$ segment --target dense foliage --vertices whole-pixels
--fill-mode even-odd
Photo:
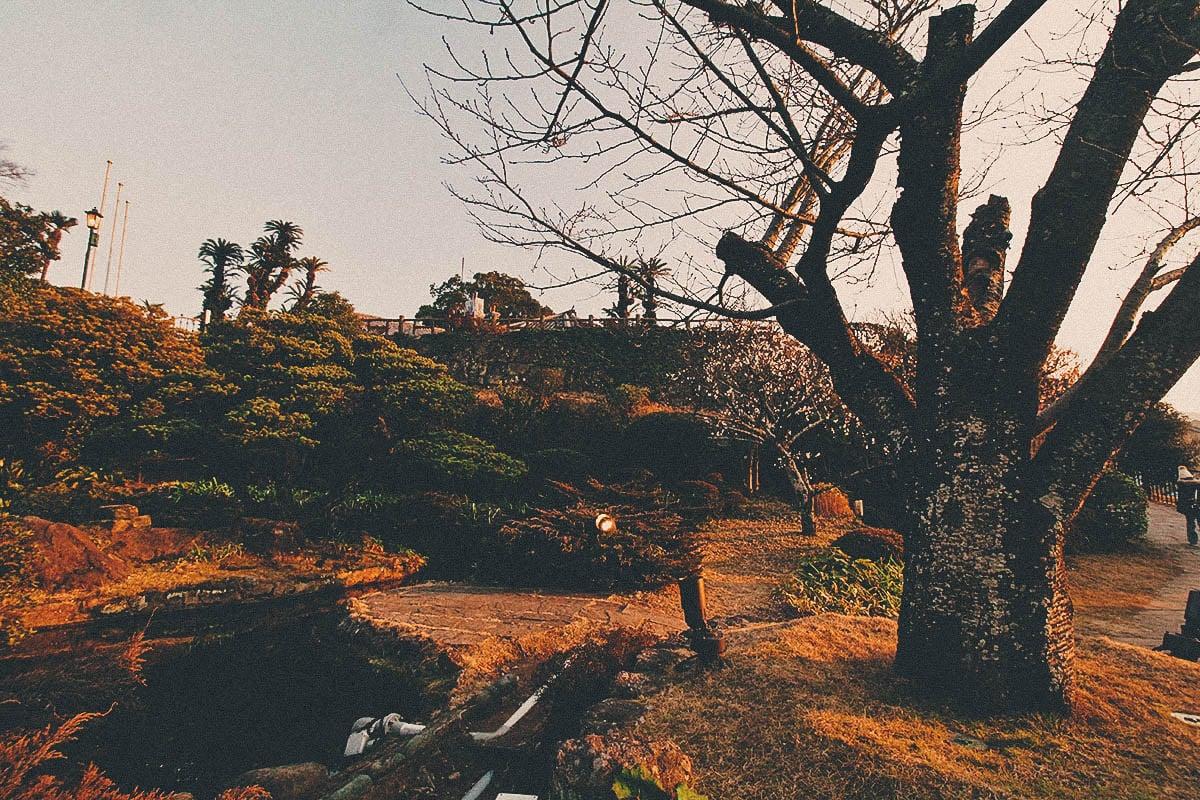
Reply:
[[[249,543],[261,526],[255,519],[285,520],[305,536],[374,537],[390,549],[411,548],[430,556],[432,574],[492,580],[613,587],[662,583],[690,568],[690,537],[700,518],[721,502],[721,489],[666,491],[659,482],[694,477],[657,462],[652,439],[686,459],[713,446],[688,415],[642,414],[648,393],[633,386],[610,397],[565,395],[555,374],[481,398],[429,357],[364,331],[350,305],[336,295],[318,292],[305,304],[282,311],[245,308],[234,318],[214,318],[200,336],[179,332],[160,311],[81,291],[30,284],[9,294],[0,315],[0,333],[10,345],[0,359],[0,456],[4,465],[4,503],[16,512],[78,523],[96,519],[105,503],[132,503],[164,525],[227,530]],[[600,535],[590,526],[601,510],[621,517],[619,530]],[[660,420],[683,424],[673,445]]]
[[[1147,494],[1130,476],[1118,471],[1109,471],[1102,474],[1077,517],[1067,540],[1070,548],[1079,551],[1107,551],[1124,547],[1145,536],[1149,523]]]
[[[417,312],[417,318],[432,318],[451,321],[469,316],[473,313],[472,302],[476,299],[482,301],[486,315],[502,320],[517,319],[537,319],[553,313],[551,309],[535,299],[520,279],[498,271],[476,273],[469,281],[455,275],[442,283],[429,286],[433,302],[420,307]]]
[[[38,276],[44,279],[50,264],[59,258],[59,248],[63,234],[76,225],[77,221],[58,212],[38,212],[28,206],[0,197],[0,285],[11,285],[22,278]]]
[[[522,380],[531,373],[546,369],[559,369],[563,377],[563,388],[570,391],[608,392],[623,384],[645,386],[655,393],[666,387],[668,376],[679,369],[690,335],[684,330],[631,325],[627,328],[573,328],[562,330],[512,330],[501,336],[488,333],[457,330],[423,337],[412,345],[421,352],[447,365],[455,377],[473,384],[489,385]]]
[[[832,548],[804,559],[783,586],[781,592],[784,603],[798,615],[805,616],[826,612],[865,616],[898,617],[903,586],[903,568],[901,562],[893,559],[872,560],[852,557],[837,549]]]
[[[1146,417],[1136,430],[1118,456],[1118,464],[1121,470],[1128,474],[1141,476],[1152,484],[1166,484],[1175,481],[1178,465],[1200,465],[1200,437],[1192,429],[1192,422],[1169,404],[1159,403],[1150,409]]]
[[[160,312],[76,290],[42,286],[8,294],[0,316],[0,334],[8,344],[0,358],[0,457],[21,464],[41,488],[40,493],[96,500],[93,485],[139,479],[196,482],[215,477],[244,498],[248,487],[273,484],[306,491],[339,492],[361,486],[394,487],[406,479],[421,487],[466,484],[480,492],[498,491],[523,473],[523,466],[479,439],[453,431],[475,402],[474,394],[433,361],[359,329],[356,320],[336,298],[324,298],[297,312],[247,311],[235,320],[212,324],[201,339],[178,332]],[[70,481],[61,471],[67,468],[84,480]]]
[[[132,428],[142,420],[165,412],[166,406],[195,392],[195,376],[204,369],[203,353],[195,341],[179,334],[161,311],[139,307],[125,299],[105,297],[74,289],[45,286],[0,290],[0,340],[6,344],[0,352],[0,457],[22,461],[29,472],[41,476],[78,461],[98,430],[118,420]]]

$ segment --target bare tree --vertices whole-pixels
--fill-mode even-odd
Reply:
[[[859,425],[835,393],[827,368],[807,348],[777,328],[748,322],[738,322],[698,330],[686,352],[685,367],[671,377],[672,393],[693,408],[718,436],[760,446],[770,453],[787,480],[802,518],[803,533],[815,534],[814,503],[815,496],[811,472],[825,445],[836,442],[846,447]]]
[[[852,0],[834,5],[811,0],[464,0],[456,12],[428,11],[491,32],[500,47],[474,59],[452,50],[453,70],[432,70],[423,107],[456,148],[452,163],[471,165],[480,188],[458,191],[490,239],[520,246],[563,250],[646,287],[621,255],[655,249],[672,262],[672,287],[656,286],[656,296],[706,312],[744,319],[774,319],[827,365],[839,394],[880,444],[894,454],[894,500],[908,540],[896,669],[921,687],[1001,710],[1068,708],[1072,699],[1074,640],[1062,555],[1063,535],[1105,465],[1144,415],[1199,357],[1200,267],[1184,269],[1160,303],[1045,416],[1039,417],[1039,383],[1045,362],[1095,250],[1111,206],[1152,193],[1164,178],[1187,176],[1196,109],[1185,80],[1200,42],[1196,0],[1128,0],[1119,8],[1092,9],[1087,32],[1104,34],[1078,98],[1046,109],[1045,121],[1060,143],[1048,179],[1015,213],[1001,197],[980,208],[967,242],[959,239],[959,209],[970,193],[962,175],[962,142],[981,112],[966,105],[968,84],[1045,4],[1043,0],[1010,0],[978,27],[972,5],[936,11],[918,0]],[[882,245],[897,248],[918,332],[916,376],[911,385],[897,378],[852,327],[837,287],[872,270]],[[1024,216],[1028,230],[1017,257],[1006,259],[1008,215]],[[572,206],[537,194],[573,180]],[[748,290],[760,299],[745,306],[730,296]],[[1060,60],[1077,66],[1084,57],[1068,52]]]

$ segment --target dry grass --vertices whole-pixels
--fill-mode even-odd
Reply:
[[[1084,638],[1079,653],[1080,699],[1076,715],[1066,720],[1044,717],[988,721],[968,718],[911,698],[889,668],[894,654],[895,624],[889,620],[823,615],[732,635],[728,665],[695,679],[676,676],[667,691],[654,698],[643,731],[649,735],[673,737],[697,763],[697,788],[715,798],[961,798],[1193,798],[1200,795],[1200,764],[1195,757],[1200,731],[1170,718],[1170,711],[1200,710],[1200,666],[1101,638]]]
[[[333,578],[346,587],[400,581],[414,574],[424,564],[424,559],[416,554],[375,553],[363,548],[335,548],[331,546],[315,545],[305,550],[261,556],[239,555],[238,559],[198,559],[191,556],[140,564],[122,580],[105,584],[96,589],[76,589],[51,592],[32,587],[0,599],[0,615],[31,629],[82,621],[90,617],[93,610],[108,604],[149,594],[176,591],[235,579],[249,586],[261,585],[268,594],[281,583],[299,585],[312,581]]]
[[[1181,572],[1176,556],[1152,545],[1136,552],[1073,557],[1068,566],[1081,636],[1078,660],[1080,696],[1073,718],[1032,717],[981,721],[918,700],[891,672],[896,632],[893,620],[825,614],[786,622],[774,600],[776,586],[802,556],[825,547],[847,528],[824,520],[816,538],[801,537],[794,519],[760,522],[719,520],[705,528],[705,566],[712,614],[733,618],[728,663],[721,670],[694,678],[676,675],[662,694],[654,697],[642,730],[647,736],[674,738],[696,763],[696,788],[715,799],[848,798],[1192,798],[1200,796],[1200,731],[1170,718],[1170,711],[1200,712],[1200,666],[1096,635],[1151,604],[1158,589]]]
[[[758,521],[720,519],[710,522],[699,532],[711,617],[722,618],[782,619],[787,613],[779,599],[777,585],[791,574],[799,558],[828,547],[829,543],[853,525],[853,520],[822,520],[816,536],[809,537],[801,534],[799,517],[786,517],[774,520]],[[669,597],[678,610],[678,596],[674,594]]]

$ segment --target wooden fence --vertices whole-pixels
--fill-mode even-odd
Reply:
[[[1145,490],[1148,497],[1151,501],[1174,506],[1177,503],[1178,493],[1176,484],[1172,482],[1163,484],[1153,483],[1148,483],[1146,479],[1140,475],[1133,475],[1135,482]]]

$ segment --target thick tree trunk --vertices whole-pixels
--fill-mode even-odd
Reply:
[[[934,422],[912,479],[906,547],[905,586],[901,612],[896,669],[919,687],[943,696],[950,694],[981,713],[1066,710],[1070,707],[1074,648],[1071,605],[1066,586],[1062,552],[1063,509],[1046,508],[1027,488],[1032,484],[1028,431],[1018,415],[994,406],[946,415]]]

